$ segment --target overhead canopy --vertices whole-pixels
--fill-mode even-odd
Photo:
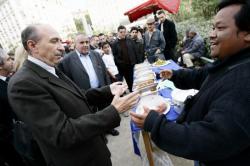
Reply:
[[[170,13],[174,13],[173,14],[177,13],[180,5],[180,0],[148,0],[148,1],[128,11],[124,13],[124,15],[128,15],[130,22],[132,22],[136,20],[141,17],[146,15],[157,11],[158,10],[162,9],[166,10]]]

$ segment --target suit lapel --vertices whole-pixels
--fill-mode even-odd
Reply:
[[[100,56],[99,54],[97,55],[92,52],[90,52],[89,55],[93,65],[93,67],[95,71],[97,78],[99,82],[99,86],[101,86],[105,85],[105,81],[104,77],[105,77],[103,74],[103,68],[101,66],[101,61],[95,56]]]
[[[75,90],[79,92],[77,93],[80,93],[83,98],[87,100],[85,94],[83,92],[83,90],[82,90],[70,79],[62,72],[58,69],[57,70],[57,74],[61,76],[58,76],[63,80],[69,85],[70,85],[71,89],[73,86]]]
[[[149,41],[146,43],[149,47],[150,43],[150,35],[148,31],[146,36],[145,34],[146,41]]]
[[[3,97],[7,96],[7,86],[8,86],[7,82],[4,81],[0,79],[0,96]]]
[[[60,79],[52,76],[53,77],[48,77],[48,79],[49,83],[50,83],[57,86],[65,89],[80,97],[85,99],[85,97],[83,97],[81,93],[79,95],[79,92],[73,87],[67,84],[67,83]]]
[[[92,64],[96,74],[99,81],[100,86],[102,82],[101,83],[102,78],[101,80],[102,75],[100,74],[103,72],[99,71],[100,63],[97,59],[97,58],[93,52],[90,52],[89,55],[92,62]]]
[[[75,51],[75,54],[72,55],[73,61],[84,73],[88,76],[87,72],[82,63],[81,62],[80,58],[79,57]]]
[[[48,81],[49,83],[54,85],[65,89],[80,97],[85,99],[85,96],[80,93],[73,87],[68,84],[64,81],[59,78],[58,78],[41,67],[27,60],[26,60],[24,64],[26,66],[32,70],[36,73],[43,79],[49,80]]]

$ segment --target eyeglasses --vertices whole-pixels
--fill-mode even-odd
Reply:
[[[147,23],[147,25],[153,25],[155,23]]]

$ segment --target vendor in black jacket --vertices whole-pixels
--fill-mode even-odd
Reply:
[[[142,116],[131,112],[132,119],[138,126],[151,133],[152,140],[163,150],[178,156],[194,160],[198,160],[200,165],[211,166],[246,166],[250,165],[250,11],[250,4],[249,0],[240,0],[242,1],[229,0],[220,2],[218,6],[218,12],[215,17],[213,30],[210,35],[211,49],[211,57],[218,59],[212,66],[198,70],[190,70],[164,71],[161,73],[164,78],[169,78],[174,82],[176,87],[183,89],[187,89],[192,88],[199,89],[199,93],[186,103],[184,110],[177,121],[177,123],[166,120],[165,115],[158,114],[162,110],[150,111],[145,107],[145,112]]]

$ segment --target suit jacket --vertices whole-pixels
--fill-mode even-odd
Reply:
[[[165,50],[174,49],[177,43],[177,34],[175,26],[175,24],[171,21],[167,19],[165,19],[165,21],[163,23],[163,35],[165,39],[166,44],[165,49]],[[161,30],[161,24],[159,24],[158,29]]]
[[[120,118],[118,113],[115,108],[111,105],[96,113],[91,110],[89,104],[102,104],[102,102],[113,97],[108,86],[100,89],[94,89],[84,92],[61,72],[58,73],[61,79],[48,72],[39,66],[27,60],[26,60],[23,67],[13,76],[9,83],[8,90],[10,104],[19,118],[31,127],[33,134],[39,145],[48,165],[53,166],[98,166],[100,165],[111,166],[110,153],[102,137],[106,130],[110,130],[115,127],[119,126]]]
[[[11,131],[13,127],[12,121],[13,115],[12,111],[9,104],[7,94],[7,86],[8,86],[7,82],[4,81],[0,79],[0,143],[1,149],[3,144],[4,146],[5,142],[6,142],[10,143],[11,141],[12,136]]]
[[[79,57],[76,52],[77,51],[74,51],[65,56],[58,66],[59,69],[72,80],[82,89],[84,89],[86,90],[91,88],[90,82],[88,74],[85,69],[81,62]],[[99,81],[100,87],[102,86],[109,85],[111,82],[107,73],[107,70],[103,61],[101,57],[98,53],[94,51],[90,51],[90,55],[89,55],[91,60],[97,76]]]

